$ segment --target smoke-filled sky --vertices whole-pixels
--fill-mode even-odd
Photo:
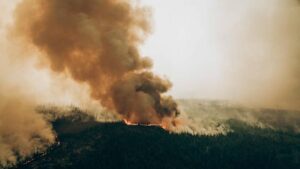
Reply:
[[[299,108],[300,102],[300,3],[296,0],[228,0],[224,1],[212,0],[166,0],[162,1],[156,0],[141,0],[153,7],[154,33],[146,42],[143,48],[144,53],[154,58],[154,67],[156,72],[167,75],[174,84],[172,92],[176,97],[194,98],[227,99],[260,106]]]
[[[221,1],[213,0],[163,0],[141,0],[140,2],[151,7],[153,28],[152,33],[141,47],[143,55],[153,58],[155,72],[168,77],[173,83],[171,94],[178,98],[196,98],[227,99],[265,106],[270,106],[294,108],[298,108],[300,97],[299,69],[300,37],[300,6],[298,0],[235,0]],[[0,0],[1,9],[3,14],[0,18],[0,26],[4,25],[5,21],[12,17],[11,11],[19,0]]]

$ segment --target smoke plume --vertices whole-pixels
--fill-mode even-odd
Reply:
[[[27,70],[28,74],[23,70],[22,65],[26,65],[25,61],[17,65],[16,56],[19,50],[16,46],[11,44],[6,36],[6,27],[9,22],[9,14],[11,13],[13,4],[2,1],[0,1],[1,10],[0,25],[0,70],[1,68],[0,75],[0,168],[10,166],[14,164],[19,160],[21,160],[33,154],[43,151],[55,141],[55,136],[50,125],[48,123],[42,116],[35,111],[35,108],[37,101],[32,92],[32,86],[27,83],[29,78],[32,83],[35,75],[31,71]]]
[[[7,96],[3,96],[1,92],[0,109],[0,167],[15,164],[19,160],[36,153],[43,151],[50,145],[54,142],[55,138],[51,128],[41,115],[35,112],[35,105],[25,101],[24,97],[17,96],[15,97]]]
[[[150,32],[149,18],[150,14],[149,9],[142,7],[137,3],[133,3],[128,0],[49,0],[24,0],[17,6],[15,21],[14,34],[35,47],[41,52],[41,59],[47,61],[53,71],[68,74],[75,80],[81,83],[88,84],[91,90],[91,96],[109,109],[115,111],[120,114],[122,118],[137,123],[147,123],[161,124],[165,118],[173,118],[177,116],[179,112],[176,104],[171,97],[161,95],[169,90],[171,86],[170,82],[155,75],[150,71],[152,64],[151,60],[146,57],[141,57],[139,50],[139,46]]]

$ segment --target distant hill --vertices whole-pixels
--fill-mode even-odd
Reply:
[[[268,128],[280,131],[300,133],[300,111],[294,110],[288,110],[269,108],[253,108],[234,103],[228,101],[216,100],[185,99],[177,100],[183,113],[200,129],[200,133],[221,133],[231,131],[230,126],[227,125],[227,121],[232,119],[240,121],[252,126],[263,128]],[[203,129],[207,129],[207,131],[203,131]]]

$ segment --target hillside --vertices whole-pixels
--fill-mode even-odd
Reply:
[[[75,115],[58,119],[53,122],[53,126],[58,135],[58,143],[43,154],[38,154],[22,163],[15,168],[30,169],[51,169],[66,168],[75,169],[92,168],[111,169],[115,168],[132,169],[152,169],[156,168],[175,169],[197,169],[271,169],[295,169],[300,167],[300,135],[293,132],[278,131],[270,129],[265,129],[252,126],[238,120],[227,120],[226,124],[233,130],[226,135],[206,136],[198,136],[187,134],[173,134],[157,127],[135,126],[128,126],[121,122],[102,123],[97,122],[85,115]]]

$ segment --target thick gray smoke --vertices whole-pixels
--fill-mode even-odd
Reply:
[[[12,8],[11,4],[0,0],[1,11],[0,22],[0,169],[4,166],[10,166],[16,163],[18,159],[19,161],[35,153],[42,152],[52,144],[55,140],[55,136],[51,126],[42,116],[35,111],[35,106],[39,103],[31,92],[31,86],[27,86],[27,79],[33,80],[28,75],[34,76],[34,74],[28,74],[21,70],[21,66],[26,63],[16,64],[14,54],[17,54],[17,47],[10,44],[7,36],[6,35],[6,27],[9,20],[9,12]],[[25,77],[20,74],[22,72]]]
[[[139,123],[150,123],[159,124],[164,123],[165,126],[171,126],[173,119],[178,115],[177,104],[169,97],[161,95],[171,87],[170,82],[155,75],[150,71],[152,64],[148,58],[141,57],[138,50],[138,45],[143,42],[150,30],[148,19],[150,14],[149,10],[129,1],[117,0],[57,0],[53,1],[37,0],[1,1],[0,30],[0,49],[1,53],[0,72],[0,167],[15,164],[18,159],[23,159],[33,154],[44,150],[55,141],[55,135],[50,124],[43,116],[35,111],[36,106],[48,102],[61,105],[79,103],[89,107],[97,105],[82,92],[91,92],[92,98],[108,108],[115,111],[124,119]],[[43,68],[50,66],[53,72],[60,72],[64,75],[53,75]],[[70,83],[65,76],[70,76],[75,80]],[[11,14],[16,6],[15,15]],[[80,82],[80,85],[75,84],[74,81]]]
[[[50,126],[46,120],[39,114],[35,110],[35,103],[30,99],[32,98],[27,98],[19,94],[12,93],[8,96],[0,90],[0,151],[0,166],[6,166],[11,165],[16,163],[18,159],[23,159],[35,153],[41,152],[45,150],[55,141],[55,136]]]
[[[53,71],[67,73],[75,80],[79,82],[88,84],[91,90],[91,96],[109,109],[115,111],[120,114],[122,118],[135,123],[144,123],[161,124],[167,118],[174,118],[179,114],[176,103],[169,97],[161,95],[169,90],[171,86],[170,82],[155,75],[151,71],[152,63],[150,59],[145,57],[141,57],[138,48],[150,31],[149,20],[149,10],[136,4],[129,0],[24,0],[17,6],[14,30],[14,34],[19,37],[23,37],[24,42],[34,46],[42,53],[40,57],[48,62]]]

